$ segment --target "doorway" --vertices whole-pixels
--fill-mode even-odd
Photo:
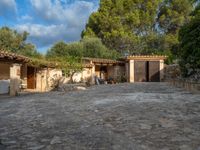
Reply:
[[[35,68],[33,67],[27,67],[27,88],[30,89],[35,89],[36,87],[35,74]]]
[[[134,64],[134,78],[135,82],[160,82],[160,62],[158,61],[135,61]]]

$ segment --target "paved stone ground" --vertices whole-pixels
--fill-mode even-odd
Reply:
[[[135,84],[125,84],[96,86],[92,87],[88,90],[68,93],[53,92],[42,94],[34,94],[24,95],[14,98],[0,98],[0,149],[17,150],[66,150],[64,149],[81,150],[200,150],[200,95],[196,94],[192,94],[183,90],[169,86],[165,83],[137,83]]]

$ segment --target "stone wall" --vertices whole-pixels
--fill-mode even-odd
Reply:
[[[62,70],[58,69],[50,68],[43,68],[41,69],[37,69],[36,78],[36,90],[40,92],[46,92],[51,90],[55,88],[55,85],[56,87],[58,83],[62,76]]]
[[[171,65],[165,65],[164,74],[164,80],[167,81],[169,80],[170,82],[170,80],[180,78],[181,74],[181,72],[178,64],[175,64]]]
[[[17,64],[12,64],[10,68],[10,86],[9,93],[10,91],[10,96],[14,96],[18,95],[19,91],[20,93],[20,88],[21,78],[20,80],[21,74],[21,64],[19,64],[15,63]]]
[[[126,72],[125,68],[126,70],[125,66],[120,66],[116,65],[118,66],[114,66],[114,79],[118,82],[126,82],[127,80],[126,76]]]
[[[194,82],[190,81],[192,80],[184,79],[174,79],[168,82],[170,83],[170,84],[177,87],[183,88],[189,91],[197,93],[200,93],[200,82],[196,82],[198,81]]]
[[[92,76],[92,68],[85,68],[80,72],[78,72],[73,75],[73,82],[77,83],[82,82],[88,82],[86,81],[91,80]],[[70,77],[62,77],[61,82],[60,80],[61,84],[63,84],[70,83]]]
[[[22,83],[21,82],[22,89],[26,89],[27,87],[27,64],[23,64],[21,67],[21,81]]]
[[[178,64],[173,64],[175,65],[171,65],[165,66],[165,71],[164,69],[165,75],[165,81],[169,82],[170,84],[174,86],[183,88],[189,91],[195,92],[196,93],[200,93],[200,78],[196,75],[190,76],[192,77],[185,78],[181,77],[181,72]]]

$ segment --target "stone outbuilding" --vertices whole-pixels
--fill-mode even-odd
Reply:
[[[42,63],[38,66],[36,66],[32,64],[32,60],[24,56],[4,51],[0,51],[0,94],[9,94],[13,96],[17,95],[21,90],[28,91],[41,92],[46,92],[51,90],[56,86],[54,86],[62,76],[62,70],[55,67],[42,64]]]
[[[130,56],[126,57],[125,62],[126,60],[126,71],[127,81],[132,83],[133,82],[158,82],[163,81],[164,77],[164,61],[167,57],[166,56],[154,55],[137,55],[133,56]]]
[[[9,93],[12,96],[17,95],[20,89],[21,75],[21,67],[24,63],[25,64],[30,61],[29,58],[19,55],[13,53],[9,53],[1,50],[0,53],[0,94],[5,94]]]
[[[135,82],[160,82],[164,80],[164,61],[167,57],[166,56],[154,55],[132,55],[134,56],[129,56],[123,59],[117,60],[106,59],[96,58],[84,58],[82,59],[82,63],[89,67],[84,67],[83,71],[75,76],[75,81],[79,81],[87,79],[89,77],[94,81],[95,77],[97,77],[104,80],[108,80],[112,78],[114,80],[118,82],[125,81],[132,83]]]
[[[125,61],[120,61],[108,59],[96,58],[88,58],[84,57],[86,58],[82,58],[82,64],[83,68],[81,72],[78,72],[74,74],[73,79],[74,82],[89,82],[93,84],[95,84],[95,80],[96,76],[98,78],[106,81],[107,80],[112,79],[119,82],[123,78],[125,78]],[[65,83],[68,82],[69,82],[70,78],[66,78]]]
[[[43,65],[37,66],[31,65],[31,62],[30,64],[26,64],[22,65],[21,70],[21,85],[22,89],[26,91],[43,92],[47,92],[53,89],[57,83],[58,81],[62,76],[62,70],[52,66]]]
[[[124,77],[125,79],[125,63],[124,61],[120,61],[108,59],[94,58],[83,58],[83,63],[92,65],[92,78],[97,77],[104,80],[108,80],[110,79],[118,81],[123,80]]]

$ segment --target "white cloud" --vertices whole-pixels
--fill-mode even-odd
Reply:
[[[34,15],[32,15],[32,19],[31,22],[35,22],[36,23],[32,23],[20,24],[15,27],[17,30],[21,32],[26,31],[30,33],[29,38],[28,40],[35,44],[39,48],[46,47],[50,46],[56,42],[62,40],[68,42],[76,41],[80,39],[80,37],[81,33],[84,28],[90,14],[97,9],[97,7],[93,2],[79,1],[73,1],[75,2],[69,4],[68,1],[60,0],[30,0],[34,11]],[[26,19],[30,19],[29,16],[24,16],[20,18]],[[66,4],[62,4],[65,3],[66,1]]]
[[[17,11],[17,6],[15,0],[0,0],[0,16],[2,16],[6,17],[7,15],[11,15],[15,16]]]
[[[25,21],[31,21],[33,18],[32,17],[28,15],[23,15],[25,16],[21,16],[20,19],[20,20]]]
[[[80,35],[81,29],[78,29],[74,27],[67,27],[67,26],[63,24],[57,25],[51,25],[47,26],[38,24],[25,24],[21,25],[17,25],[15,28],[20,32],[26,31],[30,33],[29,38],[28,40],[34,43],[38,47],[42,48],[43,47],[49,46],[55,43],[56,42],[63,40],[67,42],[75,41],[80,39]]]
[[[31,3],[35,12],[39,18],[43,19],[44,21],[51,22],[55,22],[55,21],[59,22],[63,22],[68,23],[73,25],[77,25],[78,21],[79,23],[86,22],[83,20],[87,20],[88,15],[96,9],[94,5],[95,4],[91,2],[81,1],[76,1],[70,4],[63,4],[60,0],[56,0],[52,1],[53,0],[31,0]]]

